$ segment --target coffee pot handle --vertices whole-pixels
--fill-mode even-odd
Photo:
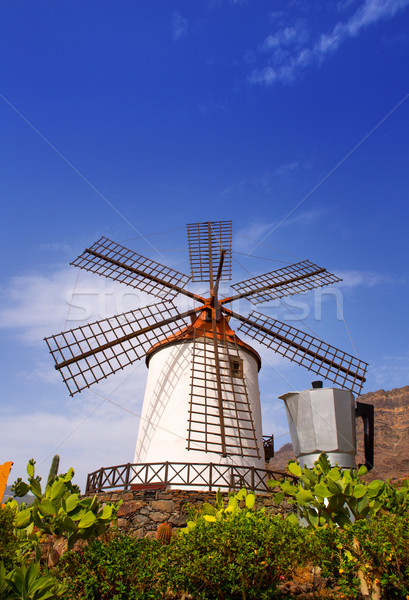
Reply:
[[[355,416],[363,418],[364,432],[364,442],[365,464],[369,472],[373,467],[374,461],[374,405],[360,402],[356,402]]]

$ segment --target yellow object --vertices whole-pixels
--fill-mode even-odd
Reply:
[[[9,462],[6,462],[2,465],[0,465],[0,503],[2,501],[6,486],[8,478],[13,462],[11,461],[7,461]]]

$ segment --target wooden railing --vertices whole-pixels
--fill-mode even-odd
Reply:
[[[271,491],[266,482],[272,478],[279,478],[283,476],[283,472],[270,471],[253,467],[238,466],[208,463],[178,463],[165,462],[159,463],[133,464],[129,463],[115,466],[102,468],[88,475],[86,489],[86,493],[93,493],[107,490],[118,489],[128,490],[135,486],[135,489],[148,488],[159,484],[165,487],[170,486],[175,489],[192,488],[200,488],[207,491],[215,491],[219,488],[223,491],[235,490],[245,487],[256,492],[264,492]]]

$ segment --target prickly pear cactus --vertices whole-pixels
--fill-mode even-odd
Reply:
[[[18,530],[26,529],[29,535],[35,535],[36,529],[39,538],[43,533],[66,537],[68,541],[68,548],[71,548],[77,539],[86,539],[99,536],[106,532],[108,524],[115,520],[121,501],[117,503],[107,503],[101,506],[96,497],[92,498],[80,498],[79,487],[71,482],[75,471],[71,468],[67,473],[55,477],[50,480],[43,493],[41,486],[41,478],[35,476],[35,460],[30,460],[27,466],[28,484],[19,479],[14,483],[13,489],[15,496],[21,497],[30,492],[36,497],[34,503],[28,507],[22,506],[16,515],[14,523]]]
[[[182,533],[187,533],[193,531],[197,522],[202,521],[206,523],[211,523],[226,519],[236,515],[245,510],[247,517],[252,518],[255,507],[256,497],[254,493],[248,491],[243,487],[238,493],[230,492],[226,507],[219,489],[217,492],[214,506],[207,502],[203,503],[199,508],[194,507],[190,507],[189,514],[189,519],[187,523],[187,527],[181,530]],[[260,512],[264,511],[263,507]]]
[[[54,455],[50,468],[49,474],[48,476],[47,483],[48,483],[56,477],[58,472],[60,457],[59,455]]]
[[[282,502],[284,498],[290,503],[294,504],[300,517],[312,528],[326,527],[333,528],[339,526],[343,527],[347,524],[374,514],[380,510],[388,510],[396,512],[393,507],[401,509],[402,503],[406,502],[406,511],[409,503],[409,487],[396,489],[388,482],[376,480],[367,484],[362,478],[367,472],[366,467],[361,466],[358,471],[351,469],[347,470],[331,466],[327,455],[322,453],[311,469],[306,467],[302,469],[296,461],[289,461],[287,468],[290,474],[296,477],[296,481],[286,478],[281,481],[271,480],[267,483],[274,491],[273,499],[277,503]]]

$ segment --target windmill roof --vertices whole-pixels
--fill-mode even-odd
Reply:
[[[148,367],[150,359],[155,352],[167,346],[203,337],[205,337],[213,339],[212,321],[206,319],[206,311],[202,311],[195,321],[190,325],[165,338],[151,347],[146,354],[146,363]],[[218,339],[235,344],[244,350],[250,352],[255,358],[258,364],[258,371],[261,367],[261,357],[255,349],[240,339],[230,327],[228,323],[229,317],[222,316],[216,324],[217,333],[216,335]]]

